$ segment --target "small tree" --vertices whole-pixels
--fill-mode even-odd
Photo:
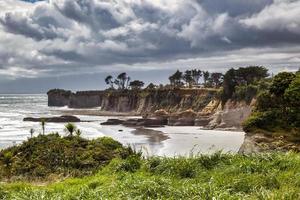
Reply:
[[[154,90],[157,86],[152,83],[151,83],[145,88],[148,90]]]
[[[29,132],[30,132],[30,137],[33,138],[33,135],[35,131],[32,127]]]
[[[192,76],[195,84],[196,82],[197,86],[199,84],[199,80],[202,76],[202,71],[201,70],[193,69],[192,72]]]
[[[73,123],[67,123],[65,126],[65,130],[69,135],[70,136],[72,137],[74,132],[78,131],[77,130],[76,124],[75,126]]]
[[[182,80],[181,82],[182,78],[182,71],[181,73],[178,69],[173,75],[169,77],[170,82],[172,86],[177,87],[179,87],[183,85]]]
[[[110,75],[105,78],[105,83],[108,85],[110,85],[110,88],[113,89],[114,89],[114,84],[113,77]]]
[[[207,81],[209,80],[210,74],[208,71],[204,71],[203,74],[204,83],[206,86]]]
[[[194,82],[193,76],[192,75],[192,71],[188,70],[186,70],[182,78],[183,78],[184,82],[185,81],[189,88],[190,87],[191,88]]]
[[[43,136],[45,134],[45,130],[46,120],[45,119],[41,119],[42,132]]]
[[[120,74],[117,76],[117,78],[118,82],[117,82],[120,89],[124,90],[124,89],[128,87],[128,84],[130,80],[130,77],[124,72]]]
[[[216,87],[220,87],[223,81],[223,76],[225,76],[221,73],[212,73],[211,76],[211,80],[214,86]]]
[[[135,90],[139,90],[140,89],[144,86],[144,82],[137,80],[130,82],[129,87],[130,85],[131,89]]]
[[[77,129],[75,133],[77,137],[80,137],[82,135],[82,131],[79,129]]]

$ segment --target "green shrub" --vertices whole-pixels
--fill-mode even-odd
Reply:
[[[268,111],[266,112],[253,112],[249,118],[243,123],[243,130],[246,132],[252,132],[258,129],[272,130],[274,128],[281,125],[280,118],[278,118],[279,113],[275,111]]]
[[[236,86],[233,98],[239,101],[243,101],[243,100],[247,102],[248,103],[250,103],[253,98],[257,95],[258,90],[257,86],[253,85],[243,85],[239,86]]]
[[[139,156],[133,155],[134,156],[130,156],[125,160],[123,161],[117,170],[119,171],[134,172],[135,172],[140,169],[141,165],[141,158]]]
[[[32,138],[20,145],[8,148],[0,151],[0,167],[1,171],[0,175],[0,179],[12,176],[19,176],[31,178],[45,178],[52,174],[59,174],[75,176],[79,176],[92,173],[107,163],[114,158],[125,158],[136,153],[131,148],[123,147],[122,144],[110,138],[106,137],[93,140],[89,140],[76,136],[62,137],[57,134],[51,134],[49,135],[42,135]],[[138,156],[141,154],[135,154]]]

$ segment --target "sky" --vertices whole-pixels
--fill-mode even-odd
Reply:
[[[108,74],[115,76],[122,72],[126,72],[134,79],[139,79],[146,82],[167,83],[169,75],[178,69],[183,71],[187,69],[196,68],[213,72],[224,72],[232,67],[239,67],[253,65],[262,65],[267,67],[272,74],[282,71],[296,71],[300,66],[300,0],[161,0],[50,0],[46,1],[26,0],[0,0],[0,93],[42,93],[52,88],[60,88],[76,90],[87,90],[102,89],[106,87],[104,79]]]

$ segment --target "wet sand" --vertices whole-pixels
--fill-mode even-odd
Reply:
[[[159,144],[168,139],[170,139],[170,137],[166,135],[166,134],[161,131],[154,130],[150,129],[141,128],[137,128],[131,132],[135,135],[139,135],[146,136],[149,142],[150,143],[155,144]]]

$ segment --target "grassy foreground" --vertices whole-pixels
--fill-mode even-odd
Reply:
[[[201,155],[191,158],[155,158],[143,159],[136,155],[132,155],[125,159],[119,158],[114,159],[106,166],[93,175],[82,178],[70,178],[58,183],[53,183],[41,186],[25,183],[3,183],[0,187],[0,199],[20,199],[25,200],[62,199],[66,200],[71,199],[138,199],[292,199],[300,199],[300,155],[295,153],[281,153],[254,155],[249,156],[243,155],[230,155],[218,153],[208,156]]]

